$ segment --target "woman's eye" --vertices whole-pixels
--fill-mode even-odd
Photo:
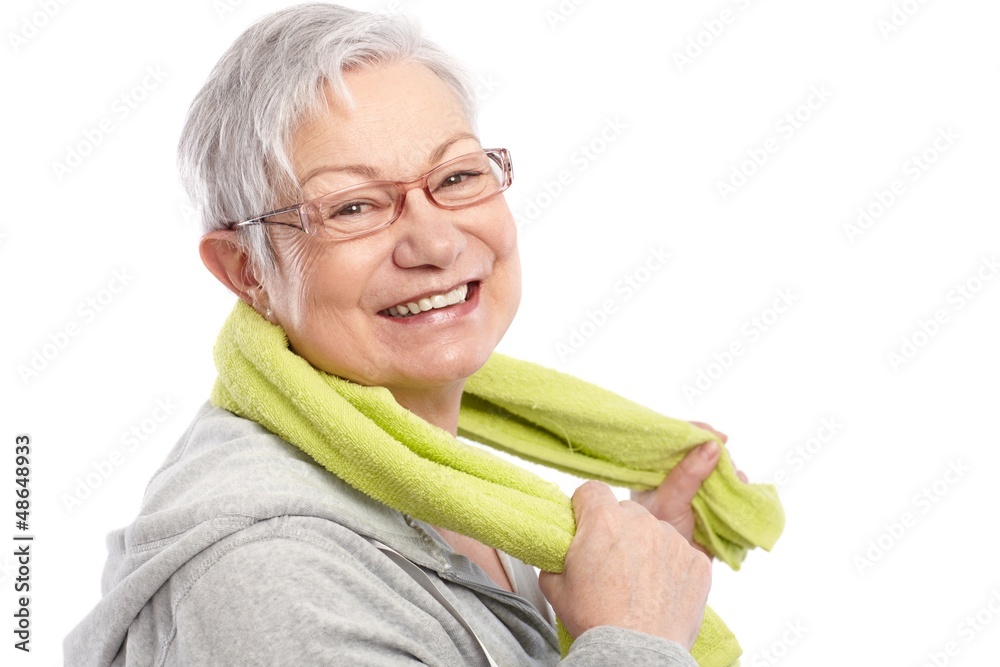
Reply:
[[[347,217],[360,215],[369,211],[371,205],[361,202],[352,202],[330,209],[329,217],[333,218],[340,217]]]
[[[468,180],[473,179],[481,175],[477,172],[471,172],[468,171],[464,172],[459,172],[449,175],[441,182],[440,187],[448,187],[462,184]]]

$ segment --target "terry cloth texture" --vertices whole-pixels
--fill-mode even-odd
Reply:
[[[289,349],[285,332],[239,301],[216,341],[215,355],[219,376],[211,395],[212,403],[260,424],[302,450],[348,484],[380,502],[423,521],[467,535],[547,571],[560,572],[575,528],[571,501],[555,485],[482,451],[468,446],[399,405],[386,388],[362,386],[319,371]],[[463,436],[578,474],[636,488],[654,488],[688,450],[716,436],[685,422],[667,418],[596,386],[546,368],[495,354],[468,382],[459,427]],[[722,460],[693,501],[699,541],[725,562],[736,568],[751,545],[771,549],[783,526],[783,513],[773,485],[742,484],[723,449]],[[702,667],[727,667],[735,663],[742,650],[719,616],[707,608],[699,637],[691,652]]]

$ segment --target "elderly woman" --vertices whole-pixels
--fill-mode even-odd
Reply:
[[[429,484],[431,505],[441,490],[406,465],[389,475],[363,457],[376,441],[355,435],[353,406],[322,413],[321,430],[358,449],[331,463],[341,449],[317,450],[293,428],[289,405],[308,405],[325,388],[292,378],[276,398],[249,393],[240,410],[220,408],[255,381],[233,357],[222,356],[219,375],[235,379],[219,386],[153,479],[135,524],[110,536],[102,602],[65,640],[67,665],[471,665],[695,664],[689,653],[702,621],[710,582],[710,560],[693,542],[692,499],[721,457],[717,441],[691,448],[658,489],[621,503],[602,482],[583,483],[572,499],[576,528],[561,571],[541,572],[477,538],[404,512],[410,492],[393,494],[405,485]],[[514,220],[502,194],[512,181],[511,157],[503,148],[483,148],[473,123],[473,97],[457,65],[404,20],[315,4],[294,7],[265,18],[246,32],[221,59],[191,109],[179,152],[184,179],[209,228],[199,247],[206,267],[247,306],[241,320],[287,336],[286,352],[304,364],[296,372],[342,380],[338,391],[356,402],[352,387],[386,390],[395,410],[383,430],[424,429],[454,439],[466,380],[487,363],[519,307],[520,275]],[[561,658],[553,610],[575,642]],[[470,516],[482,511],[476,495],[462,501]],[[244,347],[255,347],[262,333],[244,335]],[[342,464],[350,484],[327,471]],[[257,365],[265,376],[275,364],[266,358]]]

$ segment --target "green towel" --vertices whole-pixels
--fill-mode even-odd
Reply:
[[[560,573],[575,527],[571,501],[556,485],[482,450],[471,447],[399,405],[386,388],[363,386],[320,371],[289,349],[285,333],[240,300],[222,328],[214,351],[219,376],[212,390],[211,403],[260,424],[303,451],[354,488],[391,507],[422,520],[474,538],[544,570]],[[466,381],[458,431],[464,436],[579,475],[639,489],[654,488],[689,449],[717,436],[685,422],[667,418],[588,383],[539,366],[494,354],[482,369]],[[772,485],[744,484],[737,479],[723,447],[722,459],[693,502],[697,539],[735,569],[752,545],[771,549],[783,526],[783,512]],[[742,650],[730,631],[708,607],[692,653],[701,667],[734,667]],[[562,632],[564,651],[572,640]]]

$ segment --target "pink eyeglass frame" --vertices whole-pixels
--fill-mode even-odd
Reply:
[[[313,199],[276,210],[243,221],[228,223],[228,229],[233,230],[243,227],[261,224],[275,224],[297,228],[308,234],[340,240],[356,238],[377,232],[391,225],[399,218],[405,205],[405,198],[408,191],[420,188],[434,206],[446,210],[457,210],[477,205],[503,192],[510,187],[513,179],[513,169],[509,151],[504,148],[487,148],[460,156],[438,165],[421,176],[409,181],[372,181],[361,183],[325,194]],[[392,184],[397,190],[395,213],[389,221],[374,228],[351,234],[336,235],[324,225],[313,225],[311,216],[320,217],[319,201],[336,194],[359,188]],[[502,178],[499,189],[484,197],[456,205],[443,204],[437,201],[429,189],[429,179],[431,175],[454,164],[483,152],[502,169]],[[298,214],[298,222],[274,220],[266,219],[295,212]]]

